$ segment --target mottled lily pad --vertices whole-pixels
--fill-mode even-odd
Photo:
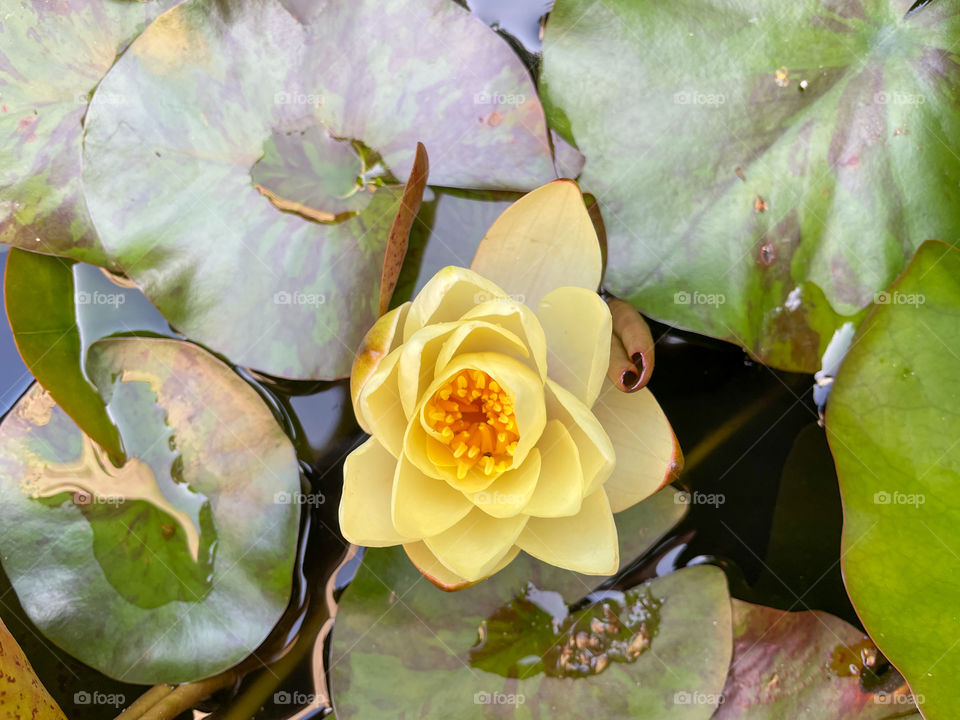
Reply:
[[[662,717],[705,720],[713,713],[720,696],[731,653],[730,607],[723,572],[710,566],[685,569],[627,592],[596,594],[574,609],[568,605],[589,594],[601,579],[580,577],[521,555],[497,575],[458,593],[444,593],[422,578],[399,548],[367,550],[360,568],[341,600],[334,631],[331,677],[336,713],[341,720],[384,716],[434,718],[501,718],[524,717],[580,718],[594,715],[605,718]],[[629,537],[638,526],[669,527],[668,521],[656,519],[658,511],[677,519],[683,510],[669,512],[666,503],[674,504],[675,490],[669,489],[617,516]],[[622,521],[633,513],[638,522]]]
[[[248,367],[289,378],[330,378],[348,374],[355,349],[378,314],[380,278],[389,227],[400,202],[400,189],[390,178],[407,179],[420,140],[431,158],[431,183],[444,186],[528,190],[556,177],[543,112],[528,72],[506,43],[474,16],[448,0],[384,3],[373,0],[313,2],[187,0],[158,19],[136,40],[103,81],[93,99],[85,126],[84,179],[90,211],[105,248],[177,329]],[[136,97],[136,102],[112,106],[109,97]]]
[[[156,16],[174,4],[174,0],[149,0],[134,2],[127,0],[18,0],[4,5],[0,28],[0,224],[0,241],[36,251],[66,256],[106,266],[110,262],[99,245],[84,202],[81,180],[81,139],[83,120],[92,91],[126,45]],[[124,96],[105,96],[102,100],[116,108],[132,99]]]
[[[960,688],[953,670],[960,661],[960,622],[956,610],[960,597],[960,558],[956,538],[960,520],[960,423],[956,410],[960,402],[960,250],[941,242],[925,242],[905,272],[887,289],[887,302],[877,305],[861,326],[839,371],[827,407],[826,424],[830,446],[836,463],[844,511],[842,566],[848,593],[868,633],[925,702],[919,707],[928,720],[953,717],[960,702]]]
[[[132,683],[178,683],[214,674],[244,659],[266,636],[288,603],[298,531],[299,505],[288,500],[299,488],[299,471],[293,447],[258,394],[227,366],[197,346],[176,340],[127,337],[101,340],[90,346],[88,369],[119,425],[130,460],[117,469],[37,384],[22,398],[0,426],[0,559],[28,615],[47,637],[68,652],[111,677]]]
[[[837,617],[818,611],[787,612],[732,599],[734,653],[729,675],[723,693],[724,700],[712,720],[819,720],[827,716],[833,720],[877,720],[901,716],[916,707],[902,679],[894,673],[888,685],[865,669],[865,660],[877,658],[876,647],[863,633]]]
[[[955,2],[931,2],[908,14],[914,0],[720,0],[678,3],[559,0],[547,24],[541,87],[550,122],[588,157],[580,185],[599,199],[608,235],[607,287],[655,318],[738,343],[764,362],[787,369],[813,372],[834,331],[848,319],[857,319],[927,238],[956,242],[960,234],[960,157],[952,150],[960,133],[960,70],[955,53],[960,31],[960,8]]]

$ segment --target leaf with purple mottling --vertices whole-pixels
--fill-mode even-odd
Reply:
[[[787,369],[814,372],[834,330],[850,319],[857,320],[926,238],[960,242],[960,157],[955,150],[960,131],[960,66],[956,51],[960,36],[960,7],[955,1],[932,2],[907,15],[914,0],[695,0],[667,3],[626,0],[559,0],[547,24],[541,89],[551,123],[587,156],[580,186],[598,198],[607,227],[609,248],[606,287],[654,318],[737,343],[764,362]]]
[[[291,443],[258,393],[225,364],[195,345],[172,339],[121,337],[96,341],[88,353],[88,371],[118,423],[130,459],[120,468],[115,467],[38,384],[31,387],[0,425],[0,553],[4,568],[27,614],[46,637],[83,662],[116,679],[136,683],[180,683],[215,674],[243,660],[265,639],[289,602],[299,529],[300,469]]]
[[[340,601],[332,642],[331,688],[338,718],[345,720],[376,717],[461,718],[602,718],[669,717],[681,720],[707,720],[720,696],[731,653],[730,609],[725,577],[717,567],[686,568],[624,593],[588,595],[605,579],[576,574],[521,555],[492,578],[456,593],[444,593],[422,577],[399,548],[367,549],[358,572]],[[622,570],[684,516],[689,505],[677,502],[675,489],[667,488],[618,515]],[[558,645],[563,646],[589,635],[592,670],[582,677],[557,677]],[[627,644],[625,657],[622,645],[613,651],[613,641]],[[607,649],[600,653],[592,641]]]
[[[126,45],[157,15],[174,4],[174,0],[12,0],[4,4],[0,27],[0,241],[35,251],[66,256],[100,265],[111,264],[99,245],[84,202],[81,180],[81,139],[83,119],[92,91]],[[121,95],[103,99],[116,107],[131,100]]]
[[[324,3],[271,0],[188,0],[162,16],[136,40],[100,85],[87,116],[83,173],[90,211],[105,248],[176,328],[239,363],[279,377],[327,378],[347,375],[359,341],[378,315],[380,276],[390,224],[400,202],[400,190],[389,178],[407,178],[420,140],[431,157],[431,183],[444,186],[528,190],[556,177],[543,112],[528,72],[506,43],[474,16],[448,0],[384,3],[373,0],[340,0]],[[134,97],[136,101],[113,107],[110,97]]]
[[[863,655],[876,658],[876,648],[862,632],[836,617],[819,611],[787,612],[732,599],[734,653],[721,704],[712,720],[817,720],[828,717],[832,720],[879,720],[898,716],[916,707],[902,678],[894,672],[888,686],[865,670]],[[876,688],[866,690],[860,680],[863,672],[876,681]]]

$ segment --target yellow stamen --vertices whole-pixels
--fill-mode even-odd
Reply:
[[[462,371],[435,392],[426,405],[424,417],[431,428],[439,434],[441,442],[449,446],[457,464],[457,478],[464,479],[471,468],[477,466],[486,476],[509,469],[519,439],[514,411],[509,393],[483,371],[473,369]]]

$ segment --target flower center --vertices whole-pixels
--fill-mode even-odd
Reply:
[[[462,480],[471,468],[477,466],[486,475],[491,475],[494,471],[501,472],[509,467],[519,438],[513,405],[506,390],[482,370],[468,369],[461,371],[446,384],[438,389],[427,403],[425,416],[430,427],[440,435],[440,440],[448,446],[457,462],[457,477]]]

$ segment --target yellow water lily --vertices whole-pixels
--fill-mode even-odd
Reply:
[[[346,458],[340,516],[341,532],[353,543],[368,546],[402,545],[413,563],[436,585],[449,590],[463,587],[503,569],[521,550],[546,562],[581,573],[605,575],[616,572],[620,563],[615,515],[659,490],[679,465],[679,453],[671,427],[649,390],[621,393],[607,377],[612,335],[611,312],[596,292],[602,273],[601,248],[578,186],[571,181],[555,181],[524,196],[504,212],[486,234],[469,269],[449,266],[438,272],[412,300],[385,314],[367,334],[351,374],[351,392],[358,421],[371,437]]]

